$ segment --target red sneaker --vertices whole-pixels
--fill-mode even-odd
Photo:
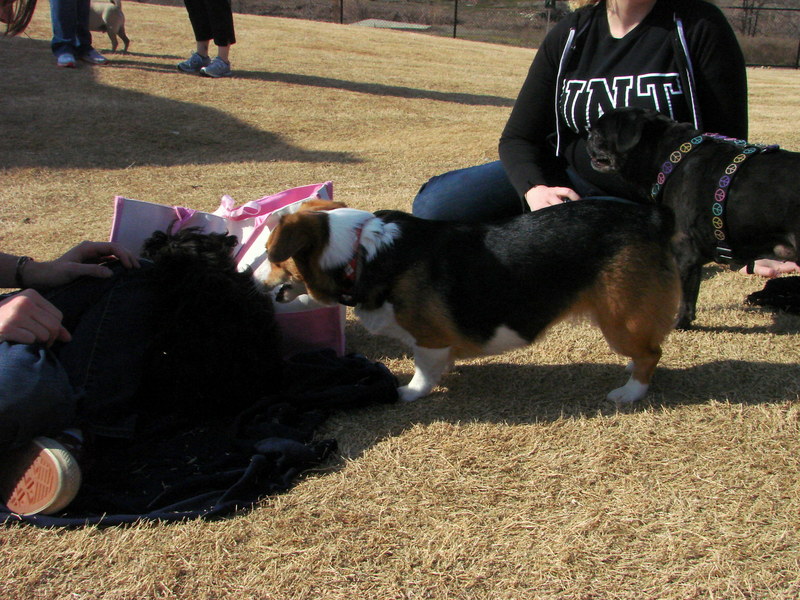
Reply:
[[[4,467],[0,473],[0,499],[6,506],[9,511],[22,515],[53,514],[65,508],[76,496],[81,483],[81,474],[77,456],[82,440],[71,432],[65,432],[56,439],[41,436],[34,439],[26,447],[13,451],[3,458]]]

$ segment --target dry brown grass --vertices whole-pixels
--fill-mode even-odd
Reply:
[[[702,292],[697,330],[671,335],[649,399],[631,411],[617,412],[602,400],[606,391],[624,382],[623,361],[609,352],[597,331],[584,324],[561,325],[538,347],[463,363],[436,394],[420,402],[336,415],[323,432],[340,440],[341,459],[251,512],[221,522],[49,532],[25,526],[0,528],[0,599],[390,599],[394,598],[533,599],[787,599],[800,597],[800,319],[743,307],[742,299],[763,281],[710,267]],[[106,69],[57,70],[49,53],[47,5],[41,5],[26,39],[0,40],[0,168],[0,247],[46,258],[59,254],[80,239],[107,236],[113,194],[210,210],[226,192],[242,202],[294,185],[334,179],[338,198],[360,209],[408,208],[418,185],[433,173],[494,158],[497,138],[533,53],[528,50],[318,23],[240,15],[237,20],[240,43],[234,48],[235,79],[214,81],[178,75],[173,66],[191,50],[191,32],[183,9],[126,3],[133,53]],[[775,142],[800,151],[798,71],[751,70],[752,140]],[[385,363],[406,381],[413,365],[401,347],[385,339],[368,337],[352,320],[348,325],[350,347]]]

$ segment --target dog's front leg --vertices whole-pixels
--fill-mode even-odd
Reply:
[[[687,234],[677,234],[672,241],[672,249],[678,265],[682,291],[681,300],[675,325],[675,329],[684,330],[690,329],[696,315],[696,306],[701,283],[703,258],[700,250]],[[673,206],[678,216],[677,230],[689,231],[692,227],[689,217]]]
[[[702,266],[695,264],[686,265],[682,264],[679,267],[681,275],[682,291],[682,297],[676,324],[676,329],[683,330],[687,330],[691,328],[692,324],[696,317],[696,307],[702,276]]]
[[[439,382],[444,374],[451,365],[451,351],[450,347],[442,348],[427,348],[414,345],[414,354],[415,370],[414,375],[408,385],[399,387],[398,392],[402,401],[413,401],[427,395]]]

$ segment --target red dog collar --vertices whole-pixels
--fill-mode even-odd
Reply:
[[[349,306],[355,306],[357,303],[354,293],[364,252],[363,246],[361,244],[361,239],[364,227],[366,222],[355,229],[356,234],[353,251],[353,255],[349,262],[344,266],[344,278],[347,285],[344,293],[340,294],[338,299],[339,303]]]

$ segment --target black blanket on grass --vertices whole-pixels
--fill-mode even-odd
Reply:
[[[331,412],[397,401],[396,380],[385,366],[358,355],[338,357],[331,351],[301,353],[285,363],[286,379],[295,383],[288,390],[265,398],[238,414],[199,425],[174,415],[153,417],[147,427],[147,434],[132,441],[105,441],[88,450],[84,469],[84,479],[78,496],[62,514],[21,517],[7,512],[0,503],[0,523],[24,522],[41,527],[72,527],[90,525],[115,525],[143,520],[168,522],[196,518],[213,519],[251,508],[260,498],[288,490],[302,472],[321,464],[335,447],[335,440],[314,440],[314,433]]]
[[[767,281],[764,288],[757,292],[750,294],[747,298],[747,303],[753,305],[766,307],[784,311],[793,314],[800,314],[800,276],[785,276]]]

